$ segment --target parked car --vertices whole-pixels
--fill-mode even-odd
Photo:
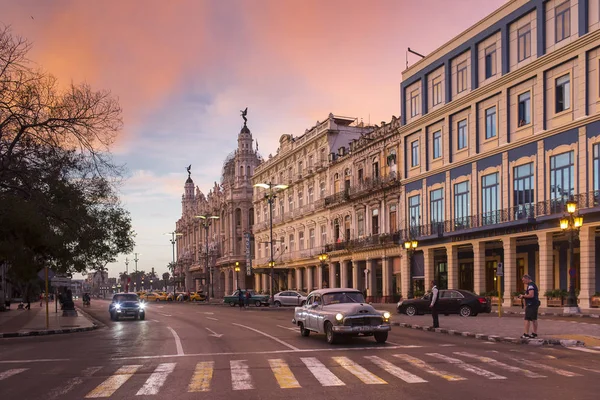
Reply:
[[[465,290],[439,290],[439,298],[437,302],[437,309],[440,314],[458,314],[465,317],[471,316],[475,316],[479,313],[491,313],[491,303],[490,299]],[[416,314],[421,314],[430,313],[431,293],[426,293],[423,297],[419,298],[403,300],[399,301],[397,305],[397,312],[412,316]]]
[[[302,292],[296,291],[283,291],[274,295],[274,305],[279,307],[280,306],[301,306],[305,304],[307,296],[307,294]]]
[[[140,295],[140,299],[148,302],[152,302],[167,301],[167,296],[157,292],[152,292],[148,293],[144,293],[141,297]]]
[[[295,308],[295,314],[292,323],[300,328],[301,335],[307,337],[312,332],[325,334],[328,343],[335,344],[341,336],[374,336],[377,343],[384,343],[388,337],[388,333],[391,329],[389,312],[377,310],[365,301],[363,293],[356,289],[347,288],[317,289],[308,295],[305,305]]]
[[[206,299],[206,295],[201,291],[199,292],[194,292],[190,293],[190,301],[194,302],[201,301],[205,301]]]
[[[254,290],[250,289],[243,289],[241,290],[244,294],[244,300],[245,298],[246,292],[250,292],[251,296],[249,300],[249,304],[253,304],[257,307],[260,307],[262,305],[268,306],[270,300],[269,295],[257,294]],[[229,305],[233,307],[239,304],[238,290],[236,290],[230,295],[224,297],[224,303]]]
[[[112,301],[109,306],[110,319],[116,321],[123,317],[133,317],[136,319],[145,320],[145,304],[141,302],[137,294],[133,293],[118,293],[113,296]]]

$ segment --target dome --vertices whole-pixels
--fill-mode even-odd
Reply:
[[[249,133],[247,134],[251,133],[249,129],[246,125],[244,125],[241,130],[240,133]]]

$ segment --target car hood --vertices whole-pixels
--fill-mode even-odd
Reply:
[[[337,312],[341,313],[345,315],[376,314],[381,314],[381,312],[376,310],[373,306],[363,303],[341,303],[337,304],[333,304],[324,306],[322,310],[333,312]]]

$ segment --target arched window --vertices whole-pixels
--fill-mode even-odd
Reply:
[[[244,174],[244,167],[242,166],[240,166],[240,169],[239,176],[243,176]]]
[[[248,224],[249,222],[249,227],[252,227],[254,224],[254,209],[252,208],[250,208],[249,213],[249,219]]]
[[[235,222],[237,226],[240,226],[241,224],[241,209],[239,208],[238,207],[235,211]]]
[[[249,177],[251,176],[251,168],[252,167],[248,166],[246,168],[246,176]]]

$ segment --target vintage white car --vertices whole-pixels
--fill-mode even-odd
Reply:
[[[305,305],[295,308],[295,313],[292,323],[300,327],[301,336],[309,336],[310,332],[325,333],[328,343],[332,344],[337,342],[340,336],[344,335],[351,336],[356,336],[360,335],[369,336],[373,335],[378,343],[384,343],[387,339],[388,333],[391,329],[390,320],[390,313],[386,311],[379,311],[366,302],[360,290],[349,288],[317,289],[308,295]]]

